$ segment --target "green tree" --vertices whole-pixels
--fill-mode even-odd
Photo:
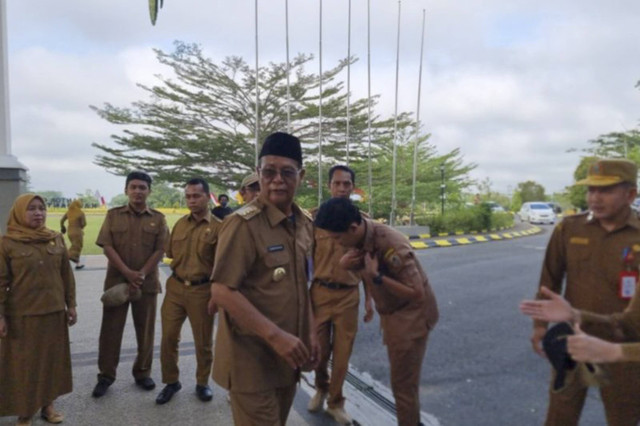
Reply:
[[[84,193],[76,193],[77,198],[82,201],[84,207],[91,208],[99,207],[100,202],[95,196],[95,191],[90,189],[86,189]]]
[[[148,99],[133,103],[131,107],[123,108],[106,103],[102,108],[91,106],[100,116],[111,123],[124,127],[121,134],[111,136],[117,147],[96,143],[92,144],[101,152],[94,162],[115,174],[122,175],[133,169],[147,170],[163,182],[180,183],[195,174],[205,177],[211,184],[222,188],[237,187],[242,179],[255,166],[255,71],[240,57],[230,57],[218,64],[205,56],[198,45],[176,42],[172,53],[155,50],[158,60],[170,69],[175,78],[159,77],[159,84],[152,86],[139,85],[148,95]],[[317,75],[306,73],[303,66],[314,57],[300,54],[291,61],[291,132],[301,138],[306,164],[318,161],[318,136],[319,80]],[[345,158],[346,106],[347,95],[342,82],[336,82],[336,76],[347,66],[347,59],[322,74],[323,87],[322,160],[331,163]],[[260,102],[259,141],[272,132],[286,130],[286,63],[272,63],[259,69]],[[350,156],[366,156],[367,99],[352,99],[350,110]],[[374,116],[372,126],[374,143],[392,132],[393,120]],[[400,116],[400,129],[412,125],[407,114]],[[318,177],[308,174],[311,180]]]
[[[109,207],[113,208],[114,207],[124,206],[124,205],[128,204],[128,199],[127,195],[123,194],[118,194],[111,199],[109,203]]]
[[[120,108],[107,103],[102,108],[92,107],[103,119],[124,128],[121,134],[111,136],[117,147],[93,143],[101,152],[94,161],[112,173],[121,175],[133,169],[148,170],[159,180],[171,184],[181,184],[194,175],[202,175],[215,188],[237,188],[241,179],[254,168],[255,154],[255,73],[241,58],[231,57],[218,64],[205,57],[199,46],[177,42],[173,54],[156,50],[158,61],[172,69],[174,79],[160,77],[157,86],[139,86],[147,92],[148,99],[135,102],[130,108]],[[302,140],[307,174],[297,197],[301,205],[308,207],[317,205],[318,179],[318,76],[304,72],[304,66],[313,57],[299,54],[291,63],[293,77],[291,87],[291,131]],[[460,203],[462,189],[472,183],[467,175],[476,165],[465,164],[459,149],[442,154],[427,142],[427,135],[419,140],[417,198],[420,203],[438,206],[440,198],[440,164],[445,165],[447,203]],[[327,172],[332,165],[345,162],[346,104],[347,95],[341,82],[335,80],[348,63],[345,59],[335,67],[323,73],[322,170],[321,184],[326,197]],[[387,217],[391,204],[391,180],[393,140],[393,119],[376,116],[372,117],[372,149],[374,214]],[[273,132],[286,129],[286,63],[271,64],[260,69],[260,139]],[[399,215],[407,214],[411,199],[414,123],[407,112],[398,115],[398,140],[397,195]],[[350,164],[358,173],[358,186],[366,190],[368,172],[367,99],[352,99],[350,110]],[[373,97],[372,108],[379,98]]]
[[[568,194],[568,198],[571,204],[577,208],[583,210],[587,208],[586,196],[587,188],[586,186],[578,185],[573,185],[567,188]],[[573,174],[574,182],[581,180],[586,178],[590,166],[599,159],[593,156],[588,156],[586,157],[582,157]]]
[[[168,184],[161,182],[154,182],[152,185],[152,190],[147,201],[149,206],[155,208],[163,207],[166,208],[171,208],[177,205],[179,206],[183,198],[183,192]]]
[[[529,180],[524,182],[518,183],[517,187],[515,192],[519,194],[520,201],[523,203],[533,201],[545,201],[545,191],[544,187],[540,184],[534,181]]]

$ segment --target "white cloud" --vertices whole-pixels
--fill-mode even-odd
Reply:
[[[399,90],[399,110],[415,111],[422,8],[427,8],[427,21],[421,117],[439,150],[460,147],[467,160],[478,164],[474,177],[490,177],[499,191],[529,178],[541,182],[550,193],[569,184],[580,153],[567,153],[567,148],[580,148],[599,134],[636,126],[640,117],[639,91],[633,87],[640,78],[640,2],[629,0],[605,3],[599,0],[519,1],[496,0],[448,2],[405,0],[402,5],[401,64]],[[135,83],[154,84],[156,73],[169,73],[157,64],[151,47],[170,49],[174,39],[201,43],[206,52],[218,60],[229,55],[240,55],[253,65],[254,42],[253,1],[166,1],[154,28],[148,22],[147,2],[126,0],[69,0],[62,2],[30,2],[11,0],[8,5],[13,149],[18,158],[30,167],[34,188],[62,190],[70,194],[83,191],[89,183],[110,197],[120,192],[121,182],[91,163],[97,153],[90,142],[108,142],[110,134],[120,130],[98,118],[87,106],[109,102],[122,107],[144,95]],[[379,113],[393,114],[397,2],[372,0],[372,69],[373,91],[382,95]],[[291,55],[301,52],[318,54],[318,3],[306,0],[290,0]],[[284,1],[260,2],[260,63],[284,60]],[[345,0],[324,0],[323,54],[326,69],[346,55],[347,9]],[[366,0],[353,0],[352,53],[361,59],[352,69],[352,91],[356,97],[366,96]],[[317,62],[307,68],[316,73]]]

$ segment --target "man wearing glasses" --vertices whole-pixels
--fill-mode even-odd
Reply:
[[[214,380],[229,391],[235,425],[285,425],[295,394],[296,385],[302,370],[313,369],[317,365],[319,347],[314,330],[307,285],[310,271],[309,264],[313,239],[311,217],[294,203],[295,192],[304,175],[300,141],[290,134],[277,132],[267,137],[260,152],[258,170],[261,191],[258,198],[225,219],[220,232],[212,276],[211,297],[209,304],[209,313],[222,309],[216,340],[213,373]]]

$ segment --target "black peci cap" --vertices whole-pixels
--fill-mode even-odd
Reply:
[[[302,167],[302,152],[300,140],[296,137],[287,133],[281,132],[275,132],[265,138],[264,142],[260,151],[259,158],[268,155],[272,155],[290,158],[298,162]]]

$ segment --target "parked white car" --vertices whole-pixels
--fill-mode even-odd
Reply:
[[[551,206],[545,202],[525,202],[522,206],[518,214],[522,222],[537,223],[547,223],[551,224],[555,223],[556,216]]]

